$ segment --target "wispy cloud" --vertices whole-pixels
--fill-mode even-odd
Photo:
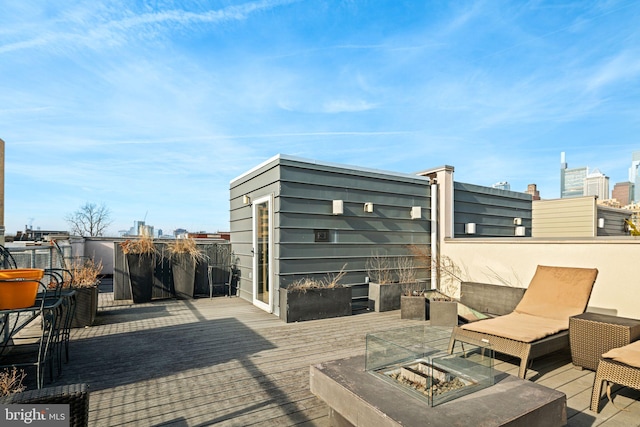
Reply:
[[[229,6],[218,10],[207,10],[196,12],[179,9],[140,13],[133,11],[129,2],[124,2],[107,9],[96,3],[96,15],[87,13],[85,9],[70,13],[61,14],[62,21],[56,21],[51,26],[39,29],[29,26],[21,33],[11,35],[10,39],[25,39],[0,43],[0,54],[20,50],[39,48],[58,48],[60,53],[70,48],[86,48],[97,49],[101,47],[113,47],[125,44],[133,39],[150,39],[165,35],[162,27],[170,26],[172,31],[177,31],[201,24],[218,24],[231,21],[241,21],[256,13],[293,3],[298,0],[265,0]],[[31,37],[35,29],[38,35]]]
[[[640,85],[640,51],[625,51],[619,53],[613,57],[608,59],[596,69],[593,75],[589,78],[586,86],[589,91],[596,91],[608,85],[623,84],[633,82]]]

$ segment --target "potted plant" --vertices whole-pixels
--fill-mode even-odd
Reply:
[[[195,275],[197,262],[205,259],[205,255],[199,250],[194,239],[188,238],[174,240],[167,245],[173,280],[175,296],[180,299],[194,299]]]
[[[76,304],[75,313],[71,323],[71,327],[75,328],[88,326],[92,325],[97,314],[98,304],[98,292],[99,278],[103,269],[102,261],[95,262],[93,259],[75,259],[68,268],[71,274],[70,280],[64,282],[65,286],[75,290],[76,294]]]
[[[23,381],[26,375],[25,371],[22,369],[18,370],[14,365],[10,371],[7,367],[0,372],[0,397],[8,396],[17,393],[23,392],[26,388],[23,384]]]
[[[285,288],[279,288],[280,318],[288,323],[293,322],[345,316],[352,314],[352,292],[351,287],[346,287],[339,283],[340,279],[346,274],[344,268],[336,275],[328,275],[323,279],[319,280],[307,277],[295,281]]]
[[[401,299],[401,319],[430,320],[431,326],[454,326],[458,324],[458,305],[455,296],[458,292],[462,274],[460,269],[449,257],[441,255],[437,260],[433,260],[428,247],[417,246],[411,245],[410,249],[418,263],[431,270],[435,269],[440,279],[439,289],[432,289],[419,291],[411,290],[406,290]]]
[[[132,299],[134,303],[143,303],[150,302],[152,298],[153,286],[153,280],[157,253],[152,237],[144,236],[135,240],[127,240],[119,244],[126,258],[130,281]]]
[[[417,280],[417,270],[411,257],[398,257],[393,260],[393,266],[389,258],[383,257],[376,253],[367,260],[366,267],[369,280],[368,297],[370,304],[369,309],[378,312],[396,310],[400,308],[401,304],[401,296],[404,292],[416,290],[420,290],[422,285]]]

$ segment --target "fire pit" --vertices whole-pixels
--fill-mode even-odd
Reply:
[[[446,351],[450,336],[450,329],[425,326],[419,326],[394,330],[367,335],[366,341],[367,345],[365,367],[368,372],[402,389],[413,396],[434,406],[492,385],[494,381],[493,364],[493,352],[487,344],[466,345],[463,352],[448,354]]]

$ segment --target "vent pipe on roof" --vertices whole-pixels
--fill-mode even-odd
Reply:
[[[439,254],[439,238],[438,227],[439,209],[438,211],[439,200],[438,195],[439,187],[436,179],[432,177],[431,182],[431,289],[439,289],[439,270],[438,266]]]

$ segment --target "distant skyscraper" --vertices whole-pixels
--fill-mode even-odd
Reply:
[[[640,151],[634,151],[632,154],[632,164],[629,170],[629,181],[634,184],[634,189],[633,193],[632,200],[636,202],[640,201]]]
[[[538,190],[537,189],[537,185],[535,184],[528,184],[527,188],[526,193],[531,195],[532,196],[532,200],[540,200],[540,195]]]
[[[593,195],[597,196],[600,200],[604,200],[609,199],[609,178],[603,174],[596,168],[593,172],[586,175],[584,187],[585,187],[585,193],[584,195],[588,196]]]
[[[620,182],[615,184],[612,193],[611,197],[619,202],[621,206],[627,206],[632,202],[633,198],[634,188],[634,184],[630,182]]]
[[[504,181],[505,182],[501,182],[493,184],[492,187],[504,190],[510,190],[510,185],[508,182]]]
[[[560,197],[565,198],[580,197],[585,195],[585,180],[588,173],[588,167],[568,168],[565,159],[565,153],[562,151],[561,156],[560,185]]]

